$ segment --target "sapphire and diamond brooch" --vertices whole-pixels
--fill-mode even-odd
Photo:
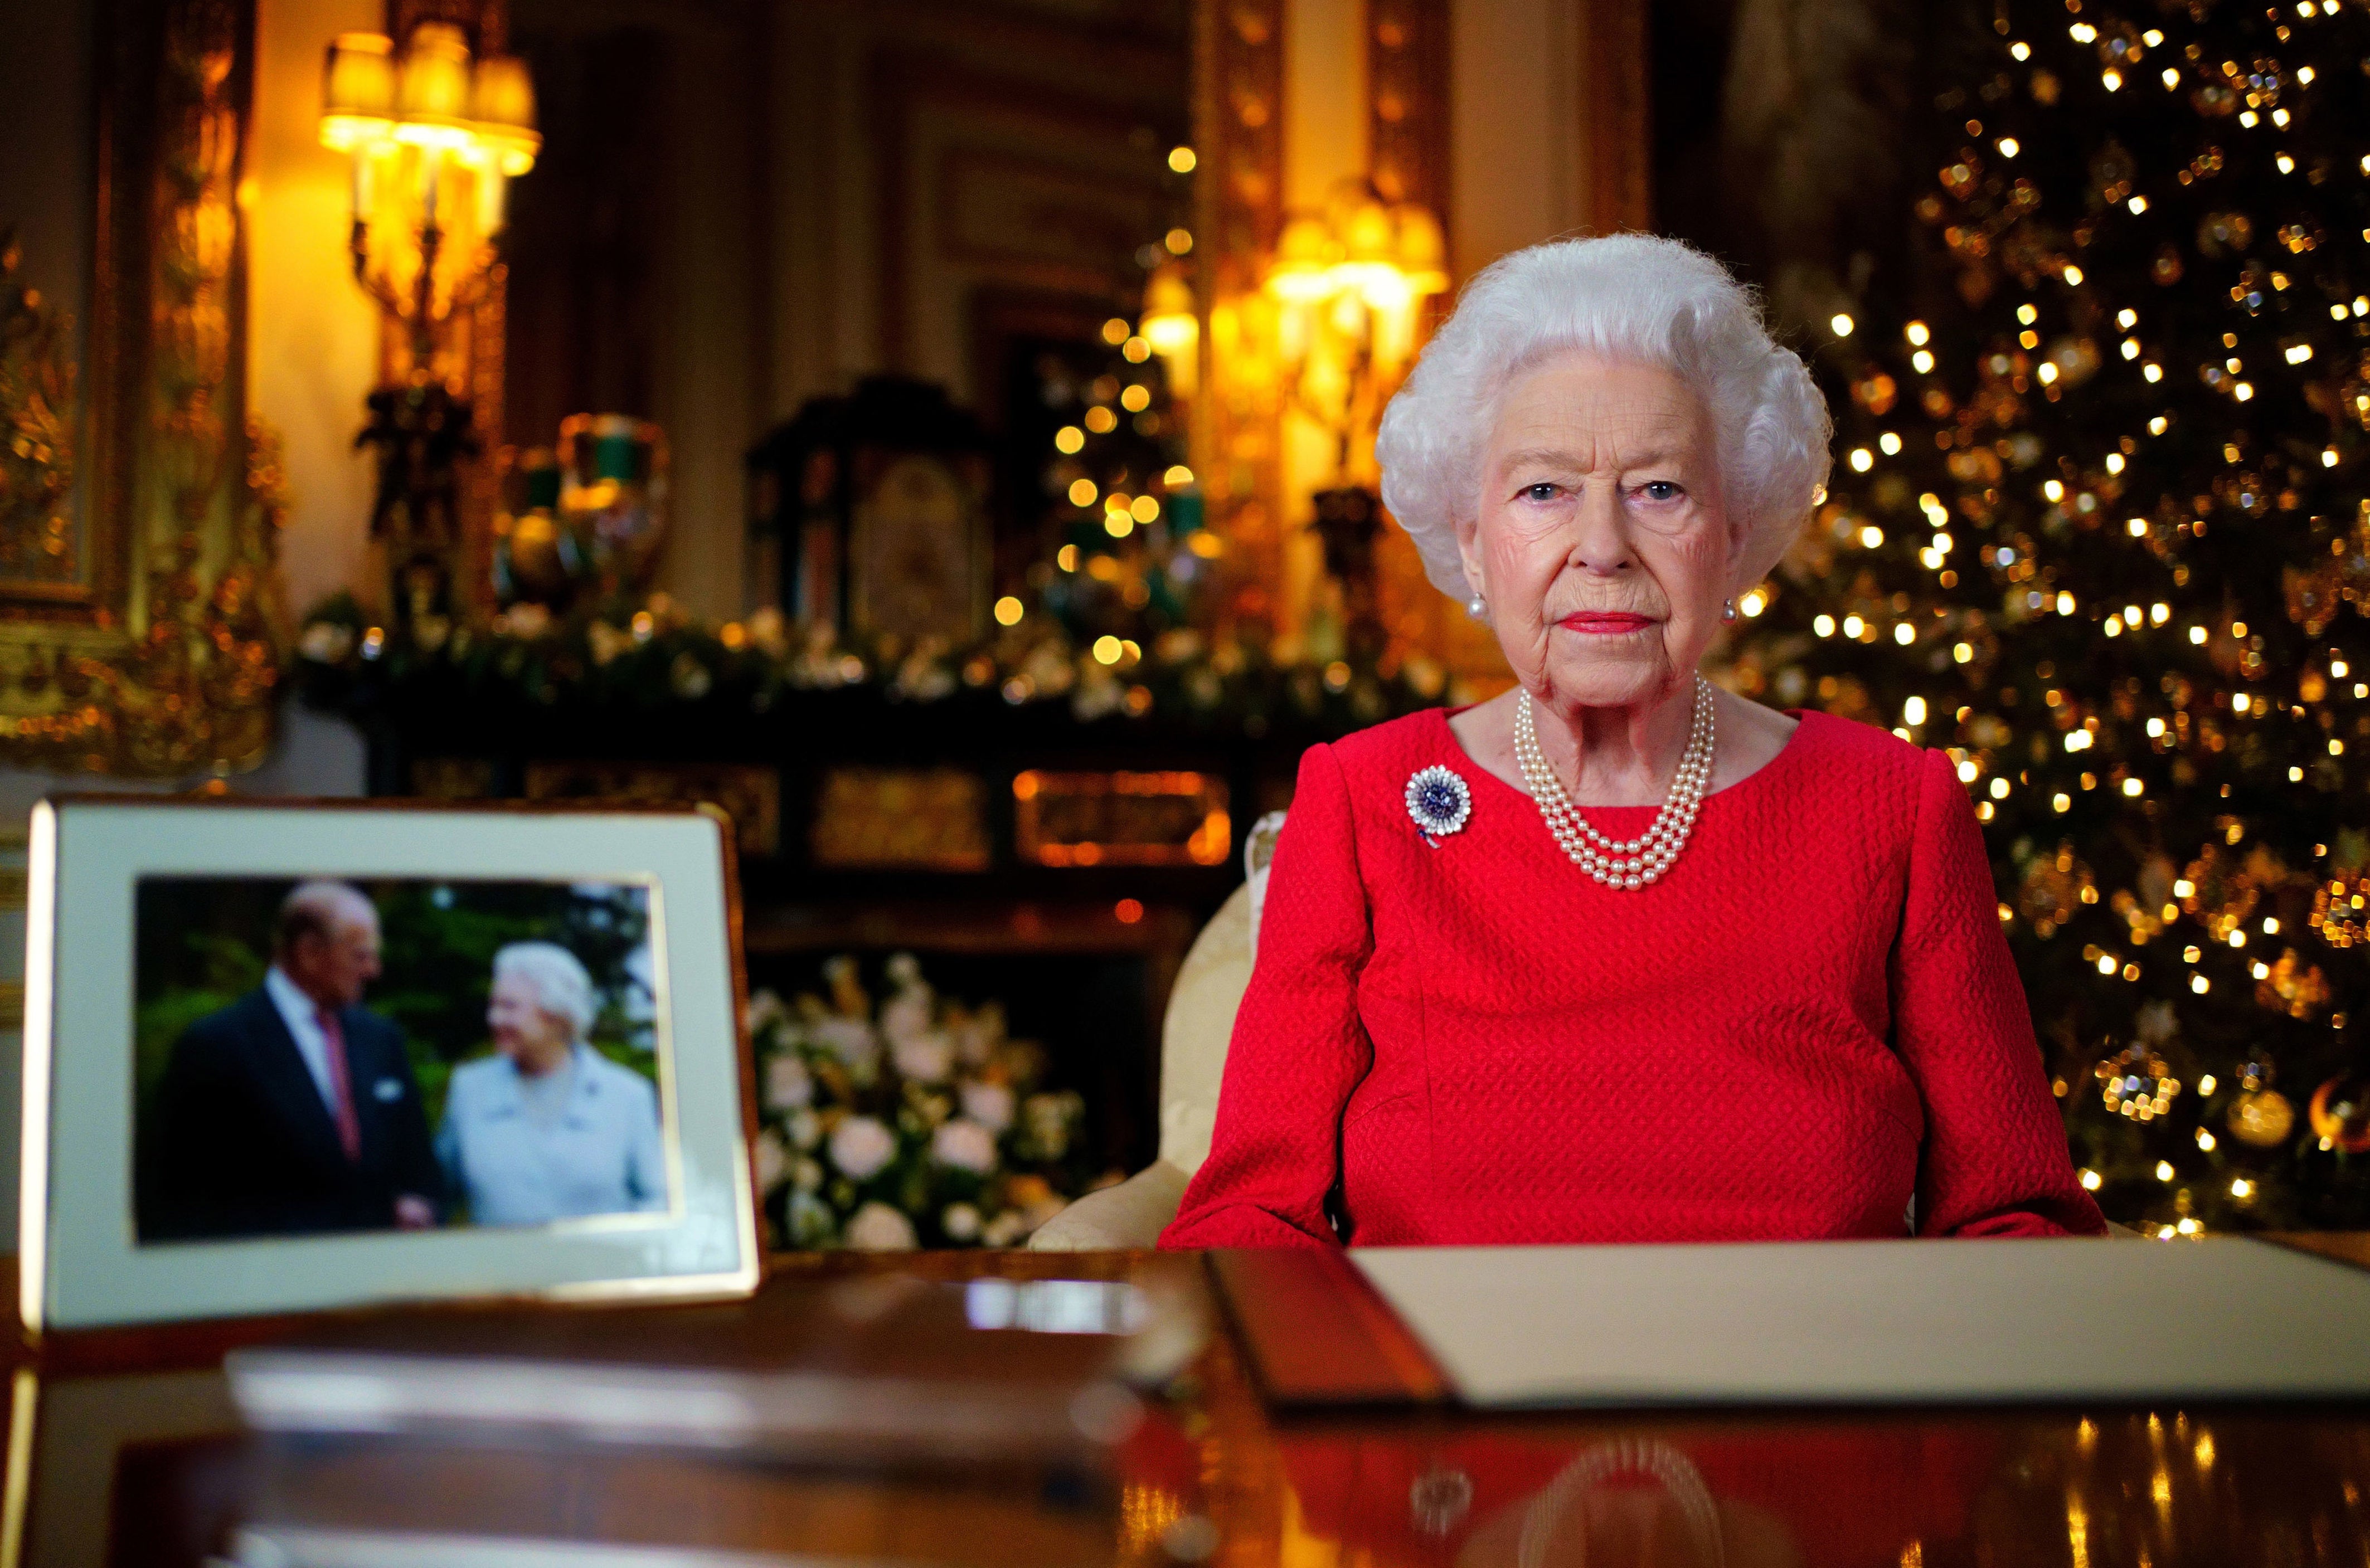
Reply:
[[[1428,842],[1437,845],[1439,838],[1457,832],[1467,824],[1471,813],[1471,796],[1467,783],[1459,774],[1444,765],[1435,764],[1421,769],[1409,777],[1404,793],[1408,814]]]

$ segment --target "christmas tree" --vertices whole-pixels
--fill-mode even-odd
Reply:
[[[1030,533],[1048,546],[1030,575],[1044,604],[1078,645],[1090,647],[1105,636],[1133,647],[1129,662],[1163,631],[1191,624],[1191,604],[1209,575],[1215,538],[1202,532],[1199,493],[1186,458],[1186,423],[1168,382],[1166,365],[1131,321],[1114,316],[1103,328],[1103,350],[1046,349],[1038,356],[1033,391],[1015,446],[1041,452],[1029,480],[1043,521]]]
[[[2261,6],[2054,0],[1996,10],[1996,58],[1935,105],[1950,150],[1919,207],[1933,280],[1837,316],[1816,356],[1838,423],[1837,474],[1801,544],[1769,584],[1747,596],[1731,677],[1742,689],[1871,721],[1951,754],[1985,824],[2008,931],[2083,1176],[2110,1217],[2165,1237],[2213,1230],[2370,1227],[2370,1053],[2363,1049],[2370,896],[2370,512],[2363,477],[2370,469],[2370,14],[2358,0]]]

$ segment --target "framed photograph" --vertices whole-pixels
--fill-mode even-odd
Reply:
[[[35,807],[29,853],[20,1308],[29,1330],[79,1329],[441,1299],[504,1297],[585,1299],[745,1295],[759,1276],[731,828],[720,812],[598,807],[242,802],[75,796]]]

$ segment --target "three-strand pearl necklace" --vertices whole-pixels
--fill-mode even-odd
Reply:
[[[1696,685],[1690,737],[1666,798],[1647,833],[1629,841],[1610,840],[1582,817],[1547,761],[1536,737],[1533,700],[1526,692],[1516,707],[1514,750],[1524,778],[1550,833],[1570,859],[1602,885],[1631,891],[1654,883],[1668,870],[1686,842],[1712,775],[1715,744],[1713,700],[1710,683],[1698,674]]]

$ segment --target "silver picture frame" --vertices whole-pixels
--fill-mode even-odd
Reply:
[[[35,807],[29,842],[19,1307],[28,1333],[124,1328],[420,1301],[522,1299],[566,1302],[729,1298],[754,1290],[764,1262],[753,1183],[754,1097],[745,1023],[732,827],[721,811],[558,805],[306,802],[67,795]],[[558,1219],[546,1224],[144,1241],[135,1221],[135,1050],[139,884],[147,879],[307,880],[327,877],[357,882],[622,884],[646,889],[657,1089],[670,1189],[664,1210]]]

